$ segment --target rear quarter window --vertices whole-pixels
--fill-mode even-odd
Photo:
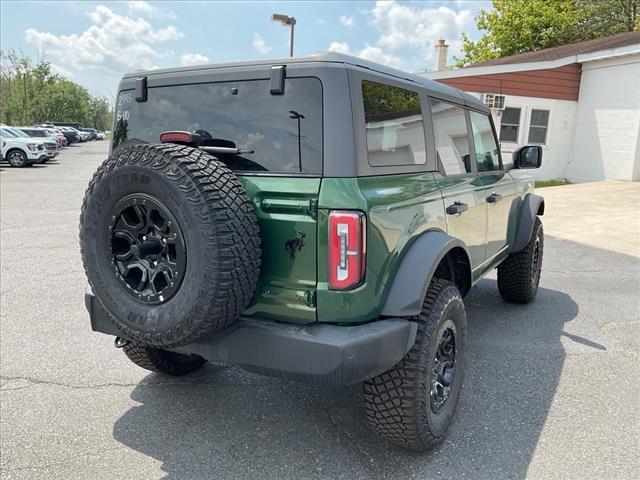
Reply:
[[[364,79],[362,86],[368,159],[370,166],[393,166],[425,164],[426,156],[424,128],[419,96],[417,92],[369,81]]]
[[[218,158],[235,171],[245,171],[287,173],[322,173],[322,84],[317,78],[288,78],[285,84],[285,93],[281,95],[270,95],[270,81],[260,80],[171,86],[149,88],[147,101],[142,103],[135,102],[133,91],[122,91],[118,97],[113,144],[114,149],[130,143],[159,143],[160,133],[177,130],[196,132],[204,139],[203,144],[212,146],[235,147],[248,150],[254,150],[252,154],[232,155],[216,154]]]

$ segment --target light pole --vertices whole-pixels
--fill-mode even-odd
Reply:
[[[305,119],[304,115],[292,110],[289,111],[290,115],[289,118],[297,120],[298,138],[298,143],[299,165],[299,171],[301,172],[303,171],[302,167],[301,148],[301,119]]]
[[[290,40],[290,57],[293,57],[294,43],[294,29],[296,22],[295,17],[290,17],[286,15],[280,14],[275,14],[275,13],[271,15],[271,21],[276,21],[281,23],[282,25],[291,27]]]

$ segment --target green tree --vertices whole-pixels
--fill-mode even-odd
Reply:
[[[476,18],[476,26],[485,34],[477,41],[473,41],[463,34],[463,56],[455,58],[457,67],[525,52],[562,45],[640,29],[640,0],[493,0],[493,11],[480,10]]]
[[[0,52],[0,121],[12,125],[28,125],[51,121],[74,121],[86,126],[102,129],[109,128],[112,116],[107,99],[93,95],[80,85],[55,73],[48,62],[40,62],[34,65],[29,59],[13,51]]]
[[[112,114],[109,109],[109,103],[106,98],[90,95],[88,103],[89,112],[91,127],[95,128],[99,130],[104,130],[110,127],[112,116]]]
[[[380,84],[368,81],[364,81],[362,87],[364,107],[365,111],[368,116],[391,112],[402,112],[409,111],[413,109],[419,109],[419,96],[411,92],[398,88],[391,88],[385,85]]]

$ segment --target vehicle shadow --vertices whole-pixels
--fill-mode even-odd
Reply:
[[[497,292],[495,280],[483,279],[465,299],[468,313],[469,358],[463,393],[456,418],[445,444],[429,454],[412,453],[387,445],[366,429],[360,385],[334,389],[322,389],[254,375],[236,367],[220,368],[209,366],[193,375],[178,380],[151,374],[132,391],[132,399],[139,403],[118,419],[113,428],[114,438],[126,446],[160,461],[167,478],[224,478],[271,477],[279,479],[330,478],[524,478],[555,393],[565,356],[561,341],[564,325],[578,315],[578,306],[568,294],[542,287],[532,305],[511,305],[502,301]],[[572,340],[597,349],[606,348],[589,340],[573,336]]]

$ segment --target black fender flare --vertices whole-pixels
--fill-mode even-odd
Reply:
[[[468,259],[469,255],[464,242],[441,231],[428,231],[415,240],[401,261],[389,290],[381,315],[403,317],[417,315],[421,312],[424,299],[429,285],[440,262],[452,249],[459,247],[463,249]],[[471,278],[471,271],[468,276]]]
[[[543,197],[537,194],[529,193],[525,197],[522,203],[520,217],[518,222],[513,244],[510,252],[518,252],[525,248],[531,237],[534,225],[537,215],[543,215],[545,206]]]

